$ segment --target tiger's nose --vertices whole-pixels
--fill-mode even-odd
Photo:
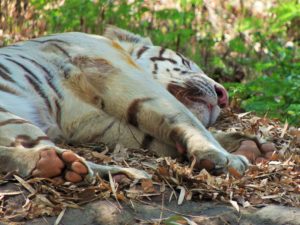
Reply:
[[[215,90],[217,94],[218,100],[218,105],[222,108],[226,107],[228,104],[228,94],[225,88],[224,87],[215,85]]]

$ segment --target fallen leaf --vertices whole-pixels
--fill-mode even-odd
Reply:
[[[233,167],[228,167],[228,170],[229,174],[238,179],[242,178],[242,175]]]
[[[141,182],[141,184],[142,188],[145,193],[151,193],[156,192],[155,188],[154,188],[152,180],[148,179],[143,179]]]

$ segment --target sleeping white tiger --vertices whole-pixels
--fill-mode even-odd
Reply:
[[[104,142],[111,147],[118,143],[131,148],[146,148],[154,151],[159,155],[175,156],[184,155],[189,159],[196,158],[198,167],[205,168],[214,174],[220,174],[231,168],[241,174],[245,173],[249,160],[253,162],[275,149],[267,145],[262,145],[253,139],[237,134],[224,134],[216,136],[220,143],[204,128],[215,122],[220,112],[220,107],[225,107],[228,102],[227,93],[223,86],[206,76],[197,65],[180,54],[168,49],[152,45],[151,40],[111,26],[105,33],[105,37],[80,33],[67,33],[51,35],[19,43],[0,49],[0,172],[16,170],[23,176],[33,176],[54,178],[59,177],[71,182],[78,182],[92,179],[95,172],[106,175],[109,170],[112,174],[123,173],[132,178],[148,177],[146,173],[133,169],[99,165],[87,161],[70,151],[55,146],[56,141],[76,143],[95,143]],[[224,149],[221,144],[229,150]]]

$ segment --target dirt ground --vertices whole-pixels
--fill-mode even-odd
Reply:
[[[169,196],[166,194],[155,197],[148,200],[139,201],[135,200],[123,202],[119,204],[112,199],[103,200],[99,200],[89,203],[78,209],[72,208],[68,208],[60,212],[59,216],[44,216],[33,219],[26,219],[26,214],[20,214],[14,217],[8,217],[0,223],[1,224],[23,224],[30,225],[65,224],[80,225],[87,224],[91,225],[138,224],[159,224],[159,221],[165,220],[173,217],[178,224],[192,224],[219,225],[223,224],[240,225],[263,225],[296,225],[300,224],[300,209],[295,207],[291,207],[269,204],[271,205],[262,205],[258,207],[241,208],[239,212],[229,204],[216,201],[187,201],[180,205],[174,200],[169,203]],[[16,195],[10,199],[10,204],[14,204],[16,210],[27,201],[24,195]],[[7,184],[0,187],[0,193],[16,191],[20,191],[20,186],[13,184]],[[60,214],[62,216],[60,222],[58,222]],[[187,217],[188,221],[182,219]],[[172,224],[170,223],[160,223],[163,224]],[[174,218],[176,214],[178,218]]]
[[[235,179],[227,174],[219,177],[210,176],[206,171],[194,171],[189,163],[167,158],[158,158],[150,152],[139,149],[127,149],[119,145],[113,150],[108,150],[104,145],[66,146],[86,158],[97,163],[118,165],[143,169],[153,176],[151,180],[133,181],[126,179],[116,182],[108,178],[97,178],[95,182],[89,185],[83,184],[74,185],[69,183],[57,184],[53,180],[36,178],[23,179],[14,173],[5,174],[0,176],[0,224],[70,224],[74,225],[93,224],[203,224],[211,225],[222,224],[276,224],[281,225],[300,224],[300,132],[298,128],[290,127],[269,119],[257,117],[248,113],[238,114],[227,111],[221,117],[217,127],[211,128],[226,131],[239,131],[256,136],[274,143],[278,151],[279,158],[268,163],[261,164],[251,167],[247,174],[240,179]]]

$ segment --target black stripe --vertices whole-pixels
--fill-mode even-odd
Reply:
[[[21,45],[13,44],[14,45],[10,45],[5,48],[12,48],[16,47],[17,48],[21,47]]]
[[[12,59],[8,58],[5,59],[16,64],[19,66],[26,72],[35,79],[38,83],[42,84],[42,83],[36,75],[30,70],[22,64]]]
[[[61,128],[61,107],[57,99],[55,100],[56,112],[56,121],[59,128]]]
[[[176,51],[177,56],[179,56],[181,58],[182,62],[182,64],[186,66],[187,68],[191,69],[190,62],[189,61],[185,59],[183,55],[177,52]]]
[[[13,83],[15,83],[15,82],[10,76],[10,72],[5,66],[0,63],[0,77],[2,77],[4,79]]]
[[[149,149],[149,148],[151,145],[154,139],[151,135],[146,134],[146,136],[145,134],[142,142],[142,143],[140,147],[143,149]]]
[[[103,137],[110,128],[111,130],[111,128],[115,123],[117,121],[113,120],[106,128],[102,130],[102,131],[98,136],[97,134],[98,138],[99,138]]]
[[[155,99],[150,97],[146,97],[144,98],[140,98],[133,100],[133,101],[130,105],[127,110],[127,119],[128,123],[136,127],[138,127],[138,114],[140,110],[140,108],[144,102],[149,101],[151,101]]]
[[[9,112],[7,110],[2,107],[0,107],[0,112]]]
[[[58,39],[50,39],[44,40],[32,39],[34,40],[30,40],[28,41],[40,43],[57,42],[67,44],[68,44],[68,42]]]
[[[62,52],[66,57],[71,58],[71,57],[66,50],[57,44],[55,43],[51,43],[51,46],[54,46]]]
[[[0,122],[0,126],[4,126],[10,124],[18,124],[31,123],[27,121],[22,119],[7,119],[9,120],[2,121]]]
[[[43,98],[45,103],[48,108],[49,112],[53,112],[49,99],[48,99],[46,94],[44,92],[40,87],[38,83],[29,76],[27,75],[25,75],[25,77],[32,86],[37,93]]]
[[[1,53],[0,54],[1,55],[2,55],[6,57],[10,57],[12,56],[7,54]]]
[[[56,39],[40,40],[35,39],[33,40],[28,40],[32,42],[42,43],[40,44],[48,43],[60,50],[63,54],[69,58],[71,58],[71,57],[68,53],[64,48],[57,44],[58,43],[60,43],[68,45],[70,44],[66,41],[60,40],[61,39]],[[56,42],[57,42],[56,44],[55,42]]]
[[[162,47],[161,46],[161,50],[159,52],[159,57],[163,57],[163,53],[164,53],[166,49]]]
[[[152,73],[155,74],[157,74],[158,67],[157,63],[154,63],[154,69]]]
[[[39,63],[34,60],[30,58],[24,57],[26,56],[19,55],[19,57],[20,57],[31,62],[32,63],[36,66],[46,74],[46,79],[48,84],[56,94],[59,98],[62,98],[62,96],[58,89],[57,88],[52,82],[52,81],[54,78],[54,77],[50,71],[45,67]]]
[[[149,48],[150,47],[144,46],[142,48],[138,50],[137,55],[137,59],[139,59],[143,53],[147,51]]]
[[[30,136],[26,135],[18,135],[13,143],[11,143],[11,147],[15,147],[21,145],[26,148],[32,148],[36,146],[42,141],[48,141],[50,140],[49,137],[45,136],[40,136],[35,139],[32,139]]]
[[[10,72],[8,68],[2,64],[0,64],[0,68],[6,72],[6,73],[10,74]]]
[[[187,142],[185,138],[184,140],[184,132],[185,134],[184,129],[183,131],[180,127],[177,127],[173,128],[169,134],[169,138],[175,143],[173,144],[177,143],[181,145],[184,149],[187,149]]]
[[[155,61],[168,61],[172,63],[173,64],[177,64],[177,62],[175,60],[167,58],[161,57],[151,57],[150,60]]]
[[[115,123],[116,121],[114,120],[108,124],[108,126],[103,129],[101,133],[98,133],[94,135],[91,137],[89,137],[87,141],[93,143],[95,143],[101,141],[101,139],[106,133]]]
[[[185,65],[190,69],[191,69],[190,61],[189,61],[185,59],[182,60]]]
[[[50,78],[54,78],[53,77],[51,74],[45,67],[34,60],[30,58],[26,57],[22,55],[17,55],[20,57],[23,59],[24,59],[31,62],[32,63],[36,66],[38,67],[46,73],[46,75],[50,77]]]
[[[9,93],[14,95],[18,95],[18,93],[13,89],[8,86],[4,85],[0,83],[0,91]]]

